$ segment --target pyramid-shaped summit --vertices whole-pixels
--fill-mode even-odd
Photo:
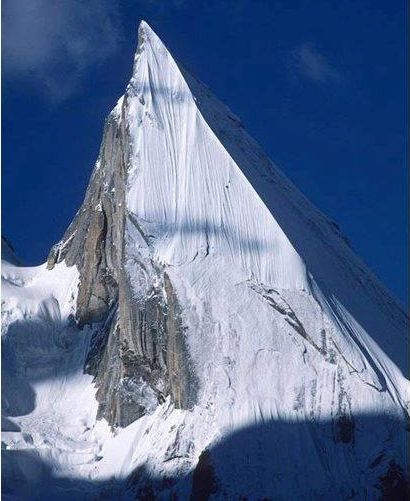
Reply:
[[[409,390],[406,361],[407,317],[382,285],[351,250],[335,224],[313,207],[248,135],[239,119],[199,82],[178,65],[151,27],[142,21],[132,76],[125,93],[107,119],[100,152],[82,205],[61,241],[53,247],[46,265],[31,269],[5,264],[5,343],[8,360],[2,377],[15,388],[4,415],[22,437],[31,435],[34,462],[48,465],[41,484],[48,493],[91,493],[165,499],[340,499],[403,495],[406,488],[405,424],[408,414]],[[8,489],[16,495],[29,491],[31,481],[23,472],[18,454],[6,453],[5,462],[12,474]],[[37,396],[31,405],[22,406],[18,396],[32,392]],[[25,439],[13,440],[20,450]]]

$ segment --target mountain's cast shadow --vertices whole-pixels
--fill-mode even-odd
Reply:
[[[318,422],[306,420],[295,422],[273,421],[258,424],[235,432],[201,454],[198,464],[193,472],[183,475],[155,477],[146,466],[138,468],[126,479],[110,479],[99,481],[70,477],[61,477],[45,462],[36,450],[3,450],[2,484],[4,499],[77,501],[102,499],[111,500],[153,500],[158,499],[202,501],[210,499],[247,500],[286,500],[290,499],[319,500],[381,500],[401,501],[408,499],[409,491],[405,422],[392,419],[387,416],[368,416],[358,416],[350,425],[349,433],[342,429],[345,424],[332,420]],[[168,459],[181,465],[185,458],[176,457]]]

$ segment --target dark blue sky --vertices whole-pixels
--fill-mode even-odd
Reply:
[[[3,94],[2,231],[13,243],[19,255],[26,264],[37,264],[45,260],[50,246],[59,239],[80,205],[98,150],[105,118],[123,92],[129,78],[136,44],[136,29],[140,18],[148,21],[177,59],[199,78],[240,117],[248,130],[262,145],[272,158],[314,204],[338,223],[358,253],[403,303],[407,301],[407,230],[406,107],[405,0],[367,0],[265,1],[249,0],[171,1],[59,0],[3,0]]]

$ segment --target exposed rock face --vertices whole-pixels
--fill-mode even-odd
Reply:
[[[80,284],[77,303],[77,319],[80,325],[102,321],[108,312],[110,305],[118,296],[118,286],[122,272],[122,255],[124,224],[126,169],[128,142],[126,132],[117,114],[113,112],[109,117],[105,126],[104,135],[99,157],[91,177],[83,204],[60,242],[53,247],[48,258],[48,268],[52,269],[55,263],[65,260],[68,266],[76,265],[80,273]]]
[[[199,457],[198,463],[193,473],[191,497],[190,496],[191,501],[207,500],[214,494],[218,492],[218,483],[212,462],[211,454],[208,450],[204,450]]]
[[[190,369],[187,364],[188,358],[184,343],[184,330],[181,322],[178,303],[168,276],[163,274],[163,285],[160,289],[153,286],[145,301],[133,298],[131,288],[125,283],[119,293],[119,300],[112,306],[105,321],[93,337],[92,345],[86,366],[86,371],[94,375],[98,387],[97,398],[100,403],[99,417],[105,417],[110,424],[117,426],[126,426],[146,413],[154,411],[158,403],[163,403],[167,395],[171,395],[172,400],[177,408],[188,408],[195,402],[195,382]]]
[[[195,386],[194,377],[188,367],[188,357],[184,344],[184,329],[181,321],[179,304],[168,275],[156,266],[149,255],[141,256],[134,248],[127,252],[127,226],[137,230],[145,243],[147,239],[137,222],[126,211],[127,169],[129,161],[131,143],[124,118],[127,99],[126,95],[109,116],[106,123],[99,157],[91,177],[83,204],[60,242],[51,248],[46,267],[51,270],[56,264],[64,260],[68,266],[76,265],[81,273],[77,299],[76,319],[79,325],[95,324],[96,328],[85,370],[94,376],[98,389],[99,417],[105,417],[112,426],[126,426],[146,413],[151,411],[169,395],[177,408],[188,408],[195,402]],[[130,265],[141,279],[132,284],[129,275]]]

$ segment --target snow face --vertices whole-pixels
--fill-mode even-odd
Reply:
[[[197,478],[206,469],[208,496],[256,499],[274,496],[278,499],[376,498],[381,478],[393,464],[405,466],[404,417],[408,415],[409,385],[406,379],[406,317],[388,293],[350,249],[334,225],[315,209],[269,160],[232,113],[200,83],[180,69],[166,48],[146,23],[141,23],[139,44],[130,83],[111,115],[116,121],[125,120],[131,139],[131,152],[128,161],[124,263],[137,294],[146,293],[134,260],[150,263],[168,275],[178,299],[189,357],[198,385],[197,404],[190,410],[176,410],[170,400],[156,407],[149,388],[135,388],[147,402],[149,413],[122,430],[111,431],[105,422],[96,420],[97,404],[91,378],[82,373],[93,327],[79,331],[71,319],[75,312],[78,272],[61,262],[51,272],[44,267],[23,268],[3,263],[3,318],[5,368],[4,379],[18,398],[6,403],[5,415],[11,429],[5,435],[10,491],[24,497],[35,481],[41,486],[42,500],[56,492],[68,499],[88,499],[101,491],[110,497],[139,488],[149,478],[158,498],[168,499],[172,491],[184,499],[205,488]],[[19,454],[29,451],[28,469]],[[124,483],[131,473],[132,483]]]
[[[171,56],[156,35],[149,28],[144,28],[143,39],[135,64],[133,76],[127,90],[128,118],[133,145],[133,156],[129,173],[127,209],[142,222],[144,230],[156,234],[154,256],[157,261],[171,267],[180,266],[196,259],[201,260],[208,256],[223,257],[229,267],[243,268],[249,277],[254,276],[266,283],[274,283],[283,288],[308,289],[308,283],[304,263],[297,254],[286,236],[243,174],[202,117],[194,97]]]
[[[369,337],[360,322],[367,314],[369,299],[386,302],[389,298],[352,252],[331,224],[309,204],[271,163],[267,168],[265,156],[258,163],[270,174],[266,180],[255,166],[250,179],[258,186],[265,184],[263,192],[271,191],[269,199],[272,211],[265,205],[241,170],[242,163],[236,162],[206,122],[197,104],[217,117],[222,137],[231,113],[212,97],[208,99],[202,86],[193,83],[189,86],[172,57],[158,38],[147,26],[142,26],[142,42],[134,66],[134,73],[126,93],[126,110],[132,138],[132,155],[128,179],[127,208],[150,239],[150,250],[156,261],[164,266],[177,286],[178,296],[184,306],[184,319],[192,334],[188,337],[198,369],[211,359],[217,367],[222,367],[224,358],[232,356],[232,346],[228,345],[226,352],[219,344],[234,334],[240,337],[242,354],[234,353],[235,366],[243,360],[244,365],[238,372],[238,378],[245,381],[246,366],[258,350],[283,349],[289,342],[272,338],[272,325],[279,324],[273,331],[279,336],[291,327],[301,344],[299,350],[292,345],[284,358],[286,365],[294,355],[301,364],[303,359],[299,351],[305,346],[322,360],[329,344],[357,368],[365,385],[387,385],[394,400],[402,398],[394,389],[402,386],[403,378],[395,364],[402,362],[399,350],[384,368],[390,373],[386,383],[378,365],[377,344]],[[305,248],[323,251],[306,261],[298,253],[275,218],[276,212],[293,214],[286,220],[281,216],[282,225],[291,223],[293,235],[295,225],[305,236]],[[344,281],[349,284],[356,282],[354,289],[365,312],[356,320],[345,303],[346,295],[339,283]],[[234,125],[228,145],[253,144],[241,127]],[[378,395],[375,403],[360,398],[359,406],[363,412],[378,408]],[[242,154],[247,169],[260,150],[255,144],[256,152],[245,150]],[[404,338],[397,326],[390,325],[389,330],[394,329],[394,339],[389,341],[399,347]],[[391,313],[381,306],[384,327],[391,318]],[[212,354],[206,349],[206,361],[201,360],[200,353],[207,341]],[[200,381],[215,381],[215,375],[201,374]],[[273,389],[269,386],[260,400],[268,401]],[[367,287],[357,288],[364,272]],[[328,273],[315,275],[320,263]],[[297,322],[307,331],[303,335],[298,332]],[[371,312],[381,319],[374,304]],[[139,246],[138,241],[131,240],[128,246]],[[330,416],[330,407],[321,410]]]

